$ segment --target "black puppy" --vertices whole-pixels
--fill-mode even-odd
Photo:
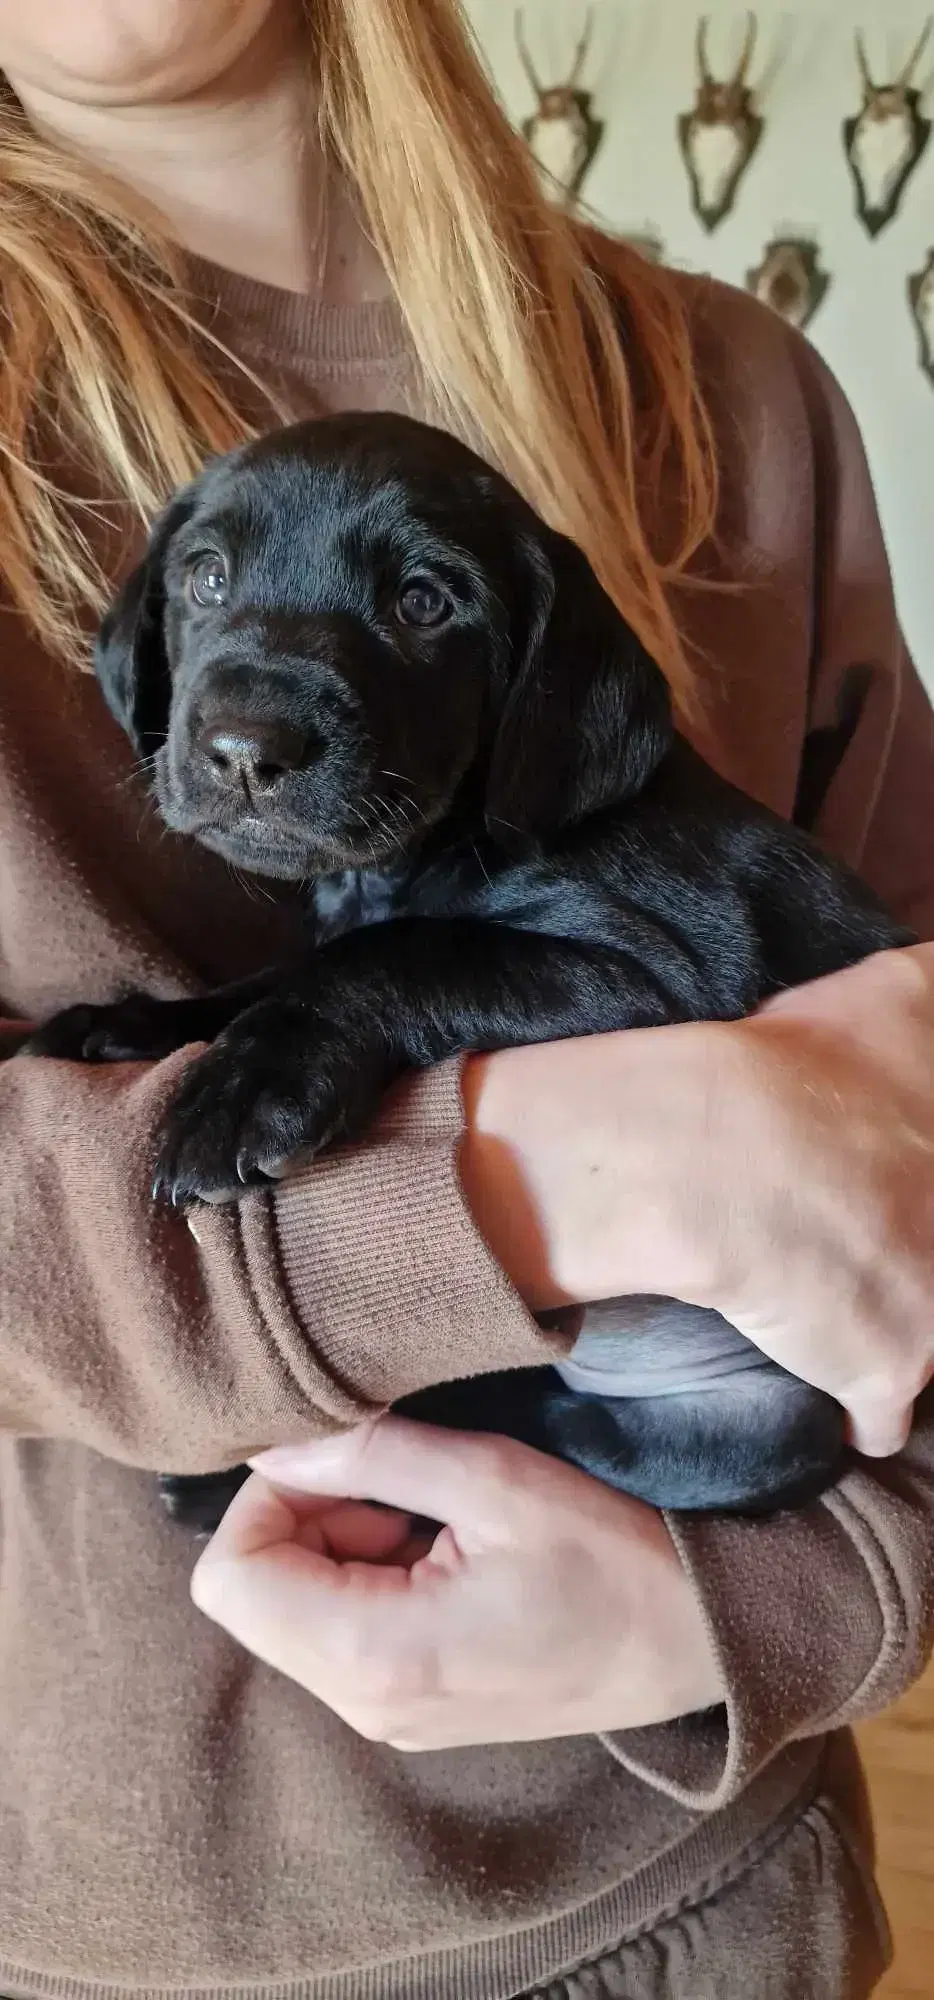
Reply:
[[[34,1052],[96,1061],[159,1056],[195,1039],[214,1043],[188,1070],[164,1131],[153,1187],[176,1203],[227,1200],[273,1176],[288,1156],[362,1132],[395,1075],[460,1052],[645,1025],[744,1016],[769,994],[911,940],[860,883],[806,837],[720,780],[673,728],[665,678],[614,609],[577,546],[548,529],[508,484],[451,436],[397,416],[355,415],[294,426],[211,464],[156,523],[146,558],[124,585],[101,630],[96,665],[108,703],[141,754],[153,758],[157,798],[167,824],[256,873],[309,882],[309,941],[299,963],[203,998],[71,1008],[37,1034]],[[840,1470],[843,1415],[834,1403],[767,1362],[717,1316],[644,1299],[601,1309],[603,1330],[568,1368],[489,1377],[412,1399],[406,1407],[435,1420],[514,1433],[660,1505],[748,1508],[794,1503],[816,1492]],[[172,1511],[209,1527],[241,1474],[163,1480]],[[611,1356],[613,1395],[598,1363]]]

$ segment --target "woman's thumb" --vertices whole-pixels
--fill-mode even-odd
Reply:
[[[854,1450],[865,1456],[881,1458],[896,1454],[903,1448],[910,1434],[913,1415],[913,1405],[894,1407],[881,1406],[876,1398],[863,1406],[853,1401],[848,1408],[848,1439]]]
[[[480,1527],[489,1511],[502,1524],[503,1506],[525,1461],[537,1458],[521,1444],[455,1432],[391,1415],[341,1434],[302,1446],[277,1448],[253,1458],[250,1465],[273,1485],[300,1492],[378,1501],[446,1524]]]

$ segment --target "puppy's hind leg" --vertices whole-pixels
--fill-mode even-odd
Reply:
[[[844,1460],[844,1415],[838,1404],[770,1361],[718,1312],[658,1296],[641,1294],[588,1307],[572,1353],[557,1365],[544,1418],[558,1450],[610,1483],[657,1506],[675,1509],[762,1511],[803,1504],[838,1477]]]
[[[406,1414],[455,1429],[500,1432],[571,1463],[605,1483],[657,1507],[677,1511],[766,1512],[808,1503],[835,1481],[845,1465],[844,1412],[837,1403],[768,1360],[718,1314],[662,1297],[623,1298],[587,1309],[585,1327],[569,1357],[555,1367],[488,1375],[427,1390],[397,1406]]]
[[[240,1466],[225,1472],[203,1475],[183,1475],[159,1474],[157,1481],[159,1493],[166,1512],[173,1521],[198,1537],[205,1538],[213,1534],[234,1497],[249,1476],[249,1467]]]
[[[843,1410],[830,1398],[766,1361],[760,1369],[745,1372],[734,1381],[659,1397],[618,1398],[584,1395],[566,1388],[556,1374],[542,1391],[541,1426],[550,1449],[600,1480],[655,1507],[675,1511],[720,1511],[754,1514],[801,1506],[818,1497],[841,1473],[845,1458]]]

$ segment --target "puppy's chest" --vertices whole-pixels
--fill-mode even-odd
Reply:
[[[348,932],[405,916],[454,916],[476,910],[491,882],[474,850],[444,857],[435,863],[414,869],[403,864],[383,870],[346,870],[318,880],[311,893],[309,919],[317,944],[323,944]]]

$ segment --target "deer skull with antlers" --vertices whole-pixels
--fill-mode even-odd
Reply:
[[[678,140],[690,180],[693,210],[706,229],[711,232],[731,209],[741,180],[758,145],[763,129],[763,120],[755,113],[753,92],[746,81],[756,39],[755,16],[750,13],[738,65],[729,79],[717,80],[710,71],[707,53],[707,17],[698,20],[696,44],[698,87],[693,109],[678,118]]]
[[[759,265],[747,273],[747,288],[764,303],[800,330],[806,327],[826,295],[830,282],[829,275],[821,269],[818,246],[812,239],[783,236],[774,238],[766,247]]]
[[[581,87],[580,79],[592,29],[592,13],[588,14],[565,82],[544,86],[535,71],[524,36],[521,12],[516,17],[516,37],[521,61],[537,101],[535,110],[521,128],[548,193],[558,193],[564,204],[571,205],[576,199],[603,136],[604,124],[592,115],[592,93]]]
[[[844,122],[843,131],[846,154],[855,186],[857,211],[870,236],[876,236],[895,215],[906,185],[928,142],[932,125],[921,113],[921,92],[911,82],[934,25],[934,19],[929,19],[904,67],[894,81],[879,85],[872,80],[862,34],[856,34],[856,52],[863,88],[863,102],[859,115]]]

